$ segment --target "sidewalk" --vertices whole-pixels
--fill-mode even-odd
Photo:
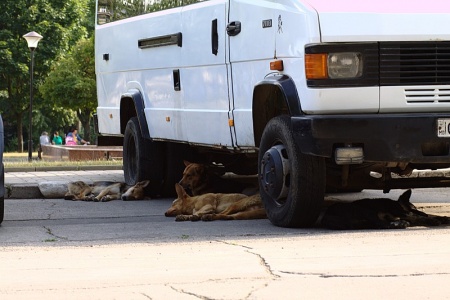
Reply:
[[[123,170],[113,169],[109,170],[65,170],[58,168],[54,170],[40,171],[35,171],[5,172],[5,188],[6,190],[5,199],[22,199],[45,198],[41,192],[40,185],[45,184],[52,184],[60,189],[65,189],[68,182],[81,180],[87,183],[91,183],[97,181],[104,181],[123,182],[124,180]]]

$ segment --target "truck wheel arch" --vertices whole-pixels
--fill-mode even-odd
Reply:
[[[303,115],[297,90],[294,82],[291,77],[284,75],[274,75],[266,78],[254,86],[252,110],[255,146],[259,146],[261,139],[262,133],[267,123],[273,118],[279,115],[288,115],[292,116],[297,115]]]
[[[136,89],[132,89],[121,95],[120,110],[120,123],[121,133],[124,134],[128,121],[133,117],[137,117],[142,135],[146,139],[150,139],[150,135],[147,122],[145,117],[144,108],[144,103],[142,95],[140,91]]]

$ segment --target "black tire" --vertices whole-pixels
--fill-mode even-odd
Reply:
[[[263,132],[259,150],[258,165],[259,183],[261,196],[269,219],[274,225],[282,227],[311,227],[318,218],[324,199],[325,183],[325,159],[303,154],[295,141],[289,116],[278,116],[269,121]]]
[[[4,199],[5,195],[4,172],[4,167],[2,162],[0,162],[0,224],[3,222],[4,218]],[[3,142],[3,137],[1,137],[1,142]],[[0,119],[0,125],[1,123],[1,117]],[[3,153],[0,154],[1,155],[3,155]]]
[[[124,134],[123,149],[123,160],[124,176],[126,184],[130,185],[134,185],[138,182],[149,179],[150,181],[148,188],[150,196],[158,196],[161,194],[162,190],[164,175],[164,144],[145,139],[142,136],[138,121],[135,116],[128,121]]]

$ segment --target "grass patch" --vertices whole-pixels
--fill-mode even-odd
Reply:
[[[32,162],[24,161],[11,161],[13,162],[4,161],[4,166],[10,168],[22,168],[29,167],[33,168],[46,167],[56,167],[69,166],[73,167],[84,166],[122,166],[124,162],[120,161],[105,161],[107,160],[90,161],[35,161],[33,160]]]
[[[28,156],[28,152],[24,152],[20,153],[16,152],[4,152],[3,155],[5,157],[22,157],[27,158]],[[33,153],[32,154],[37,156],[37,152]]]
[[[37,152],[32,154],[33,160],[30,162],[28,162],[28,153],[19,153],[13,152],[11,153],[4,153],[3,158],[4,166],[7,168],[21,168],[30,167],[34,168],[45,167],[57,167],[68,166],[72,167],[85,166],[122,166],[123,164],[122,159],[108,160],[96,160],[74,161],[65,161],[46,160],[44,157],[41,161],[36,158],[38,157]]]

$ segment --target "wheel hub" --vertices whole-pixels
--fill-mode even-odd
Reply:
[[[276,200],[281,199],[287,196],[289,190],[287,177],[288,177],[290,170],[289,165],[289,161],[287,156],[285,147],[282,145],[275,145],[269,149],[265,152],[261,161],[261,166],[260,179],[261,185],[266,193]]]

